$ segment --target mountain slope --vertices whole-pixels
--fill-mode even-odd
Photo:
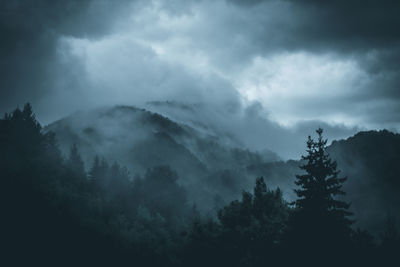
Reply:
[[[279,186],[282,190],[286,199],[292,201],[296,197],[293,192],[295,175],[299,173],[299,161],[274,161],[277,157],[268,157],[233,145],[234,140],[223,134],[219,135],[208,130],[207,125],[188,125],[176,122],[159,114],[135,107],[119,106],[77,113],[49,125],[45,129],[55,132],[63,151],[67,153],[73,143],[77,143],[88,168],[95,155],[103,156],[109,161],[117,161],[127,166],[133,175],[142,175],[146,169],[160,165],[170,165],[180,176],[179,183],[186,187],[192,200],[203,210],[209,210],[216,206],[221,206],[240,195],[241,191],[250,189],[256,177],[264,176],[268,186],[273,188]],[[400,166],[397,162],[400,149],[400,135],[385,131],[361,132],[345,140],[335,141],[328,147],[328,151],[338,163],[338,167],[348,179],[343,189],[347,192],[345,199],[352,203],[351,209],[356,213],[358,225],[377,233],[387,214],[395,214],[400,217],[400,198],[398,194],[400,187]]]
[[[75,143],[79,148],[87,168],[91,166],[93,159],[97,154],[110,162],[117,161],[126,166],[133,175],[142,175],[149,168],[161,165],[168,165],[177,171],[180,178],[179,183],[186,186],[195,198],[199,197],[205,206],[212,206],[216,194],[227,202],[238,195],[242,190],[252,187],[254,178],[247,179],[242,170],[248,165],[257,164],[277,157],[271,152],[267,152],[262,155],[242,148],[233,146],[233,143],[219,136],[204,132],[181,123],[177,123],[166,117],[156,113],[134,107],[122,106],[104,108],[83,112],[79,112],[48,125],[45,130],[55,132],[61,148],[64,154],[68,154],[71,145]]]
[[[328,148],[328,152],[334,160],[338,161],[338,169],[342,171],[341,175],[348,178],[344,185],[344,189],[347,193],[344,198],[351,203],[351,208],[355,213],[355,218],[358,226],[368,229],[374,233],[379,233],[387,215],[394,215],[398,218],[400,218],[400,168],[398,161],[400,150],[400,135],[385,130],[383,131],[376,131],[360,132],[353,136],[345,140],[333,141]],[[301,161],[288,161],[277,163],[265,163],[258,165],[253,165],[248,167],[249,175],[260,176],[265,176],[267,181],[274,185],[279,186],[286,192],[286,196],[292,201],[295,197],[292,190],[294,187],[295,175],[301,171],[298,167]]]
[[[375,131],[361,132],[345,140],[333,142],[329,149],[330,154],[337,160],[339,166],[348,179],[345,189],[352,195],[347,197],[351,200],[353,208],[364,225],[373,231],[379,231],[379,223],[385,220],[386,216],[390,214],[400,218],[400,167],[399,163],[400,147],[400,135],[384,130],[382,131]]]

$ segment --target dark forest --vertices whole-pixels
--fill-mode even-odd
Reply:
[[[242,192],[240,197],[217,209],[215,214],[200,212],[185,187],[178,182],[178,173],[168,165],[155,166],[147,169],[143,175],[133,175],[117,162],[109,162],[100,155],[94,156],[89,167],[84,165],[78,146],[72,143],[68,155],[63,155],[59,148],[56,134],[45,131],[35,117],[31,105],[27,104],[23,107],[5,115],[0,121],[2,224],[3,259],[7,259],[11,266],[19,265],[80,266],[120,266],[220,266],[317,265],[354,266],[387,264],[398,261],[400,243],[395,214],[388,214],[381,222],[381,232],[376,235],[365,229],[355,227],[356,217],[343,197],[347,193],[342,189],[348,178],[341,175],[340,167],[327,153],[328,148],[321,129],[317,129],[315,139],[309,136],[297,175],[293,180],[296,186],[294,201],[289,202],[283,197],[281,189],[270,187],[267,182],[268,177],[256,177],[252,190]]]
[[[161,267],[362,266],[400,266],[400,0],[394,0],[0,0],[0,266],[118,266]]]

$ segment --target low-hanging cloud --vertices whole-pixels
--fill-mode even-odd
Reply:
[[[394,11],[399,4],[391,1],[332,1],[325,3],[314,1],[221,1],[139,1],[129,1],[50,1],[11,1],[1,4],[2,16],[0,23],[3,41],[0,47],[2,80],[1,85],[1,111],[6,111],[23,102],[30,101],[36,106],[39,117],[45,122],[49,122],[73,111],[99,105],[132,104],[138,105],[150,100],[171,100],[188,103],[209,103],[215,106],[241,108],[245,109],[255,102],[259,103],[265,118],[290,127],[310,121],[317,121],[350,127],[383,128],[398,129],[400,108],[398,49],[399,35],[396,30],[400,22]]]

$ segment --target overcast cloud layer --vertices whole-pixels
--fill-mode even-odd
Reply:
[[[0,73],[0,111],[5,112],[27,101],[32,102],[41,121],[47,123],[77,110],[100,105],[125,104],[139,105],[151,100],[171,100],[189,103],[205,103],[215,106],[241,110],[257,105],[258,115],[288,127],[309,121],[321,121],[335,125],[340,129],[348,125],[352,130],[340,130],[342,134],[352,132],[357,128],[379,128],[400,129],[400,18],[400,2],[380,0],[373,1],[343,0],[330,1],[304,0],[226,1],[192,0],[146,1],[78,0],[74,1],[52,0],[13,0],[0,2]]]

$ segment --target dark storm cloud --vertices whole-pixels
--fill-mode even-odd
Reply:
[[[350,58],[356,61],[362,69],[368,73],[370,82],[363,87],[359,92],[347,99],[357,105],[371,105],[363,108],[365,113],[368,108],[375,114],[366,120],[377,122],[383,121],[388,122],[392,125],[400,123],[397,115],[400,111],[400,18],[398,14],[400,7],[400,1],[376,0],[363,1],[357,0],[335,0],[331,1],[303,0],[298,1],[290,0],[277,1],[269,0],[250,1],[232,0],[230,2],[246,12],[255,14],[264,13],[265,17],[256,15],[248,17],[247,25],[257,25],[257,27],[248,27],[248,32],[243,31],[256,45],[252,53],[257,54],[268,54],[280,51],[306,51],[316,54],[330,53],[335,55],[339,58]],[[278,13],[273,26],[268,22],[269,10],[275,9]],[[340,102],[336,102],[338,109],[342,106]],[[381,107],[387,105],[387,109]]]
[[[97,104],[121,104],[120,100],[126,100],[125,104],[133,99],[186,101],[192,99],[219,104],[224,97],[238,103],[243,95],[236,83],[244,76],[244,86],[259,76],[270,76],[273,81],[260,79],[252,84],[267,84],[266,88],[257,89],[261,94],[249,100],[261,101],[268,113],[274,114],[273,106],[267,104],[274,102],[285,108],[285,115],[292,113],[300,120],[322,120],[326,117],[350,117],[353,124],[367,124],[371,127],[396,127],[399,123],[400,102],[399,19],[397,13],[400,3],[396,1],[332,1],[256,0],[184,1],[180,0],[148,1],[77,0],[73,1],[51,0],[0,2],[0,73],[0,111],[5,112],[26,101],[31,101],[46,122],[88,105],[90,101]],[[293,63],[298,70],[287,73],[285,69]],[[299,96],[297,91],[307,91],[308,86],[318,88]],[[260,66],[253,67],[256,58],[260,58]],[[327,95],[326,91],[337,90],[341,92]],[[268,95],[270,102],[263,102],[262,97]],[[284,81],[273,78],[284,75]],[[303,65],[309,62],[309,70]],[[321,71],[327,65],[326,74]],[[324,79],[336,75],[334,79]],[[263,64],[269,68],[262,69]]]
[[[318,44],[322,47],[330,48],[350,52],[368,51],[372,49],[388,49],[395,48],[399,44],[400,38],[398,30],[400,23],[400,18],[397,13],[400,8],[400,2],[383,0],[365,1],[354,0],[346,1],[341,0],[331,1],[325,1],[308,0],[304,1],[291,1],[291,3],[297,7],[302,17],[303,21],[299,29],[303,36],[302,40]]]
[[[280,1],[268,0],[263,1],[259,0],[248,1],[244,0],[233,0],[229,1],[242,7],[255,9],[270,8],[272,3],[283,6],[288,13],[282,15],[282,24],[291,25],[290,27],[282,30],[290,30],[282,35],[290,33],[293,36],[287,35],[289,41],[286,45],[296,48],[315,49],[330,49],[359,52],[360,49],[392,48],[399,43],[400,38],[398,30],[400,23],[400,18],[397,13],[400,8],[400,2],[397,1],[379,0],[362,1],[358,0],[335,0],[331,1],[305,0],[296,1],[292,0],[284,0]]]
[[[111,25],[110,21],[116,14],[121,15],[120,6],[115,4],[110,0],[97,1],[93,0],[74,0],[70,1],[56,0],[13,0],[0,2],[0,71],[1,75],[0,84],[0,104],[2,112],[8,110],[25,101],[37,102],[50,91],[53,86],[58,62],[57,53],[57,43],[60,35],[77,36],[83,36],[93,38],[100,36],[108,31]],[[119,1],[118,3],[127,3],[127,1]]]
[[[290,0],[275,1],[271,0],[255,0],[251,1],[239,0],[228,1],[246,9],[250,13],[263,13],[267,16],[249,16],[249,20],[255,20],[259,22],[258,27],[249,28],[248,34],[258,45],[260,50],[264,49],[268,52],[277,50],[302,50],[320,53],[328,52],[341,53],[359,58],[361,60],[368,58],[363,67],[370,71],[389,70],[400,70],[399,55],[400,35],[399,31],[400,21],[398,14],[400,7],[400,1],[376,0],[365,1],[355,0],[335,0],[331,1],[303,0],[298,1]],[[276,9],[279,15],[274,20],[276,29],[271,29],[271,23],[266,23],[268,15],[270,9]],[[249,24],[258,25],[254,22]]]

